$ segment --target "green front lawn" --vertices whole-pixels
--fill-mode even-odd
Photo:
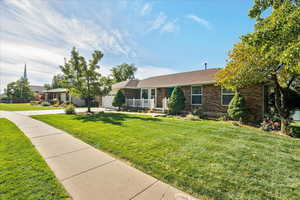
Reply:
[[[226,122],[208,121],[193,121],[165,118],[152,118],[148,116],[106,113],[94,115],[44,115],[33,117],[64,130],[99,149],[109,152],[132,163],[136,167],[157,178],[202,199],[281,199],[296,200],[300,199],[300,140],[264,132],[253,129],[234,126]]]
[[[64,189],[57,180],[52,172],[48,167],[46,163],[35,149],[26,136],[12,123],[6,119],[0,118],[0,191],[0,200],[49,200],[68,199],[68,196]]]
[[[35,110],[42,110],[59,109],[64,109],[61,107],[43,106],[38,105],[22,104],[5,104],[1,103],[0,106],[0,110],[11,111],[18,111]]]

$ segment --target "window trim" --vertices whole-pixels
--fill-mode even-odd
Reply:
[[[196,86],[191,86],[191,105],[203,105],[203,86],[199,86],[195,85]],[[193,96],[201,96],[201,104],[193,104],[193,99],[192,101]],[[201,94],[193,94],[193,87],[200,87],[201,89]]]
[[[230,93],[225,93],[222,91],[226,88],[221,87],[221,105],[224,106],[229,106],[230,103],[226,105],[227,104],[223,104],[223,96],[226,95],[230,95],[234,96],[235,95],[235,91],[233,91]]]

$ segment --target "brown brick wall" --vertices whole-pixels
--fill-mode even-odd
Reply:
[[[246,106],[250,111],[250,116],[249,120],[255,122],[261,121],[263,119],[264,105],[264,93],[263,86],[261,85],[257,85],[250,88],[239,89],[240,94],[245,98]]]
[[[197,108],[201,108],[205,114],[206,114],[210,117],[218,117],[223,115],[227,113],[228,106],[223,106],[221,100],[221,87],[213,85],[203,85],[202,88],[202,105],[191,105],[191,87],[187,86],[181,87],[185,95],[186,99],[186,106],[185,111],[191,111]],[[239,90],[241,94],[245,99],[247,108],[250,110],[251,114],[249,120],[254,122],[261,121],[263,117],[264,107],[264,101],[263,86],[258,85],[250,88],[245,88]]]
[[[227,113],[228,106],[223,106],[221,100],[221,87],[213,85],[202,85],[202,105],[191,105],[191,86],[185,86],[179,87],[183,90],[186,100],[185,111],[189,112],[198,107],[202,109],[202,111],[210,117],[218,117],[223,115]],[[261,121],[263,116],[264,102],[263,86],[258,85],[253,87],[241,89],[239,90],[241,94],[245,99],[247,108],[251,111],[251,116],[250,121]],[[162,107],[162,101],[167,95],[167,88],[157,88],[157,107]],[[132,89],[123,89],[122,91],[127,98],[133,98],[140,99],[140,90]]]

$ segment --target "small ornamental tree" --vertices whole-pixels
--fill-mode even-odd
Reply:
[[[185,99],[183,91],[180,88],[176,87],[173,91],[170,98],[169,97],[168,104],[170,114],[177,114],[182,111],[185,107]]]
[[[240,120],[244,121],[246,118],[248,114],[248,111],[245,105],[245,99],[241,96],[239,92],[235,92],[235,94],[230,103],[227,111],[230,118],[237,121]]]
[[[123,93],[119,90],[113,100],[112,106],[113,105],[114,107],[118,107],[119,111],[121,106],[122,107],[125,103],[125,97]]]

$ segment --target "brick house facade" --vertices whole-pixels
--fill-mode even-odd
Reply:
[[[165,109],[166,103],[166,99],[168,99],[174,87],[180,87],[182,90],[186,99],[184,112],[190,112],[196,109],[201,109],[203,113],[210,117],[219,117],[225,115],[227,112],[228,105],[235,92],[233,92],[225,89],[215,84],[214,75],[219,69],[209,69],[207,70],[201,70],[155,77],[150,78],[138,81],[136,80],[126,81],[113,85],[113,90],[115,94],[117,90],[121,90],[127,99],[131,102],[139,102],[137,105],[147,109]],[[257,85],[250,88],[244,88],[238,90],[245,99],[246,105],[251,113],[249,121],[257,122],[262,120],[264,113],[265,102],[264,87],[261,85]]]

